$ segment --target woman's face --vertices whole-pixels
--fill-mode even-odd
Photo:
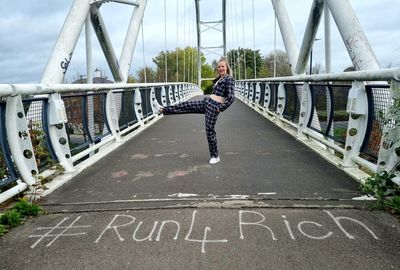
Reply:
[[[221,62],[218,62],[217,70],[219,75],[223,77],[224,76],[227,74],[227,66],[225,62],[223,61],[219,61]]]

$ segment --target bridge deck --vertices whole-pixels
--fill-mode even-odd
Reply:
[[[386,269],[397,269],[400,264],[400,226],[398,220],[386,212],[364,210],[365,202],[351,201],[353,197],[359,196],[358,183],[340,171],[237,100],[233,106],[221,115],[217,127],[222,162],[216,165],[208,166],[208,155],[202,115],[167,116],[48,196],[44,201],[45,208],[50,214],[29,220],[0,239],[0,269],[7,269]]]
[[[46,199],[46,203],[87,202],[141,199],[154,199],[177,198],[178,194],[197,194],[188,198],[244,198],[248,196],[253,199],[330,199],[334,200],[349,199],[360,195],[357,182],[333,166],[270,122],[245,106],[241,101],[236,101],[233,106],[220,115],[216,128],[220,154],[222,161],[215,165],[209,165],[208,148],[204,128],[204,115],[184,115],[166,116],[132,140],[86,170]]]

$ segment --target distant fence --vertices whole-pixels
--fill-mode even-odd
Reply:
[[[158,105],[167,105],[177,103],[202,93],[197,85],[185,83],[175,83],[165,84],[158,83],[154,84],[77,84],[69,85],[65,84],[51,85],[42,84],[32,85],[0,85],[0,203],[25,190],[28,186],[35,187],[41,174],[57,167],[68,172],[76,170],[81,162],[94,158],[106,148],[117,144],[124,137],[144,129],[158,118]]]
[[[400,172],[400,108],[394,108],[395,104],[400,104],[394,100],[400,100],[400,68],[383,70],[348,72],[337,74],[305,75],[275,78],[241,80],[236,82],[236,90],[237,96],[251,107],[273,121],[280,123],[286,123],[295,133],[298,138],[306,136],[323,145],[328,153],[334,154],[342,159],[342,167],[351,167],[357,164],[372,172],[383,171]],[[399,176],[393,180],[400,185]],[[398,112],[394,115],[389,112]]]

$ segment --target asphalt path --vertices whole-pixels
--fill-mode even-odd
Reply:
[[[221,162],[212,166],[208,164],[208,151],[204,128],[204,115],[181,115],[164,117],[130,141],[87,169],[45,198],[42,203],[47,213],[37,218],[29,219],[21,226],[12,230],[0,240],[0,269],[252,269],[400,269],[400,225],[398,219],[386,212],[369,210],[369,202],[356,200],[361,194],[357,182],[249,108],[237,100],[232,107],[220,115],[217,126]]]

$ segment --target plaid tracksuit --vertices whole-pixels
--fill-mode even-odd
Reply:
[[[209,147],[210,157],[218,157],[217,140],[216,135],[215,126],[219,113],[223,111],[229,107],[234,100],[234,94],[235,82],[232,76],[226,75],[220,81],[218,76],[214,81],[213,90],[212,94],[214,94],[225,98],[224,103],[220,103],[214,100],[209,97],[205,97],[203,100],[191,101],[187,101],[171,106],[167,106],[163,108],[163,114],[166,115],[175,114],[196,113],[205,114],[205,121],[206,133]]]

